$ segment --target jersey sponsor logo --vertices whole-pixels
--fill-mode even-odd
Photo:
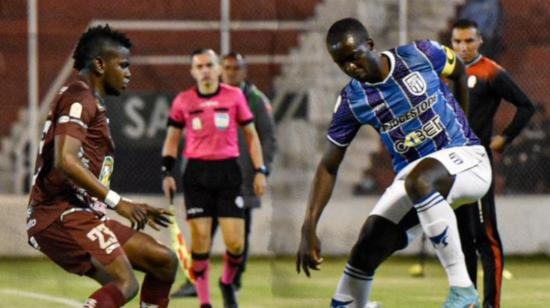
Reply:
[[[477,83],[477,77],[474,75],[472,75],[468,77],[467,82],[468,88],[474,88]]]
[[[403,78],[403,81],[409,92],[416,96],[418,96],[422,95],[426,92],[427,88],[427,86],[426,82],[420,74],[419,72],[413,72]]]
[[[190,208],[188,209],[187,210],[187,214],[191,215],[195,214],[199,214],[204,212],[204,209],[200,208]]]
[[[115,235],[108,227],[103,224],[101,224],[90,230],[87,234],[87,238],[93,242],[97,241],[99,245],[100,249],[105,250],[106,254],[111,254],[116,248],[121,247]]]
[[[219,102],[217,101],[207,101],[200,103],[200,106],[203,107],[214,107],[219,105]]]
[[[110,186],[111,177],[113,172],[114,164],[114,158],[111,156],[106,156],[104,159],[101,169],[100,174],[98,178],[100,182],[104,185],[108,187]]]
[[[69,112],[69,116],[72,117],[80,119],[81,118],[82,110],[83,109],[82,104],[78,102],[74,102],[71,106]]]
[[[414,131],[408,134],[404,139],[395,141],[394,144],[394,149],[399,153],[403,153],[407,152],[411,148],[413,148],[423,143],[428,139],[432,139],[440,133],[444,131],[444,129],[439,117],[440,116],[436,116],[424,124],[421,128]]]
[[[381,129],[382,132],[386,132],[400,126],[405,123],[409,122],[411,120],[416,118],[423,113],[428,110],[437,102],[437,98],[435,94],[418,104],[404,114],[400,116],[382,124]]]

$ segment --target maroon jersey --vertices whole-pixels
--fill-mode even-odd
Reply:
[[[27,230],[30,235],[34,234],[48,226],[65,211],[73,207],[88,208],[98,211],[104,210],[105,206],[75,184],[54,166],[54,140],[56,135],[67,135],[80,140],[82,144],[78,155],[83,165],[88,169],[105,185],[109,185],[114,163],[114,146],[111,138],[106,111],[90,86],[80,79],[76,79],[60,91],[58,98],[51,105],[44,127],[35,168],[34,183],[32,187],[28,209]]]

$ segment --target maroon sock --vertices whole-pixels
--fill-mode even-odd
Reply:
[[[237,273],[239,269],[239,265],[241,264],[243,260],[243,256],[242,254],[238,255],[231,254],[230,252],[226,251],[224,257],[224,266],[221,281],[225,284],[232,284]]]
[[[141,289],[140,303],[140,307],[147,307],[152,306],[160,308],[164,308],[168,307],[170,290],[173,283],[173,281],[168,282],[160,280],[156,278],[149,274],[147,274],[144,279]]]
[[[85,303],[83,307],[86,308],[118,308],[123,306],[127,301],[122,292],[114,285],[114,284],[110,283],[105,285],[100,289],[93,293]]]

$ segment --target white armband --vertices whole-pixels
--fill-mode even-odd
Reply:
[[[112,190],[109,190],[104,200],[104,202],[108,207],[113,209],[116,208],[116,207],[121,200],[121,196]]]

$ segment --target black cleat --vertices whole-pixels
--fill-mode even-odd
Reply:
[[[197,293],[196,290],[195,285],[190,282],[191,281],[186,281],[178,290],[171,294],[171,297],[177,298],[190,297],[197,297]]]
[[[236,293],[235,288],[233,284],[223,284],[220,278],[219,285],[220,289],[223,296],[224,308],[237,308],[239,307],[237,301]]]
[[[212,305],[210,304],[202,304],[201,303],[200,308],[212,308]]]

